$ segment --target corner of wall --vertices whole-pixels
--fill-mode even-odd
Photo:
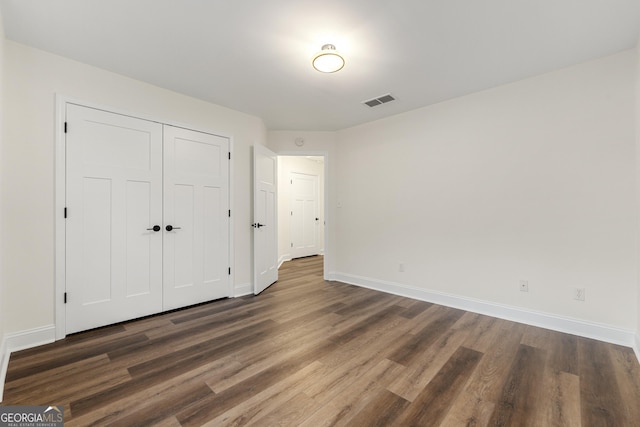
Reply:
[[[283,254],[283,255],[279,257],[278,264],[278,269],[281,267],[284,262],[291,261],[292,259],[291,255],[289,254]]]
[[[47,325],[47,326],[3,335],[0,345],[0,402],[2,401],[2,397],[7,370],[11,353],[15,351],[18,351],[50,343],[55,341],[55,325]]]
[[[0,403],[3,399],[3,394],[6,375],[10,356],[10,352],[7,347],[6,342],[6,338],[3,333],[0,336]]]
[[[3,334],[0,343],[0,403],[2,400],[4,387],[10,356],[12,352],[34,347],[55,341],[55,325],[48,325],[48,326],[7,334]]]

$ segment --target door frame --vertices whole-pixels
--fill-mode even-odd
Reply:
[[[234,242],[234,169],[234,140],[232,136],[215,130],[173,121],[144,114],[128,111],[83,100],[79,100],[56,93],[55,97],[54,166],[54,304],[55,340],[63,339],[66,335],[66,321],[64,297],[66,289],[66,226],[64,212],[66,201],[66,145],[65,130],[66,108],[67,104],[72,104],[136,118],[227,138],[229,142],[229,151],[231,158],[229,165],[229,205],[231,212],[229,219],[229,266],[232,272],[229,276],[228,291],[229,298],[234,296],[235,273]]]
[[[293,156],[297,157],[316,156],[320,156],[324,157],[324,169],[323,190],[324,207],[323,211],[324,225],[324,251],[323,280],[330,281],[334,280],[329,271],[330,262],[328,261],[333,260],[331,254],[330,235],[329,231],[331,227],[331,221],[329,206],[329,194],[330,190],[329,183],[329,165],[330,163],[329,152],[324,150],[284,150],[280,151],[276,151],[277,156]]]

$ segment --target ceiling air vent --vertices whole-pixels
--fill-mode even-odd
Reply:
[[[391,94],[387,94],[368,100],[362,102],[362,103],[370,107],[374,107],[392,101],[396,100],[395,99]]]

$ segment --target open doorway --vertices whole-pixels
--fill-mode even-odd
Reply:
[[[325,186],[326,176],[326,158],[322,155],[278,155],[278,255],[279,267],[283,263],[291,260],[309,257],[320,257],[324,259],[326,247]]]

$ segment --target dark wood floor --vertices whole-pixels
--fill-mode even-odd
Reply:
[[[280,280],[261,295],[221,301],[71,336],[53,344],[11,354],[3,405],[65,405],[66,425],[178,426],[281,425],[313,427],[335,425],[366,426],[640,426],[640,365],[630,349],[414,300],[322,280],[322,257],[313,257],[285,263],[280,272]]]

